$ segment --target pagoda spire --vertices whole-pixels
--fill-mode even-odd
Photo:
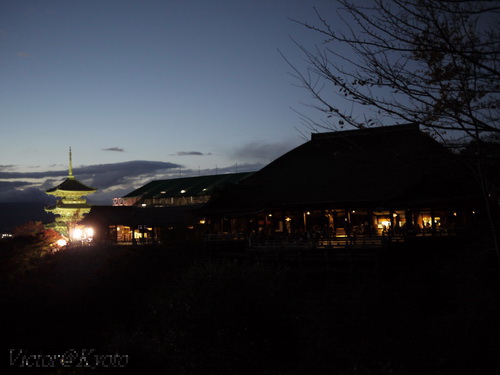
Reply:
[[[72,155],[71,146],[69,149],[69,176],[67,176],[71,179],[75,178],[74,177],[73,174],[72,159]]]
[[[71,232],[78,227],[78,222],[82,219],[84,215],[90,212],[91,206],[86,201],[85,196],[95,193],[97,189],[85,185],[76,179],[73,175],[72,150],[70,146],[69,151],[69,166],[68,177],[59,185],[50,189],[46,190],[46,194],[56,197],[60,197],[54,206],[46,207],[45,211],[55,215],[55,222],[48,224],[46,228],[52,228],[67,238],[75,235]]]

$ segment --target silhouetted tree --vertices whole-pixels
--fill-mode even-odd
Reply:
[[[303,70],[287,60],[300,84],[311,93],[316,102],[312,106],[326,114],[319,122],[303,116],[304,122],[313,130],[320,128],[334,130],[347,125],[358,128],[383,125],[388,120],[406,123],[420,123],[443,139],[450,130],[455,138],[458,134],[475,141],[477,158],[476,169],[494,245],[500,267],[500,253],[495,219],[492,212],[491,194],[482,164],[482,138],[500,134],[500,30],[499,26],[500,0],[375,0],[359,2],[351,0],[336,0],[339,5],[335,29],[325,16],[316,11],[317,24],[294,20],[300,24],[324,37],[323,47],[308,48],[296,43],[306,56],[306,65]],[[361,119],[359,113],[366,113]]]
[[[23,237],[35,237],[39,234],[43,232],[44,232],[44,226],[42,222],[36,221],[31,221],[24,224],[18,226],[14,228],[13,232],[13,236],[14,238]]]
[[[336,0],[340,6],[335,21],[317,12],[318,21],[314,24],[303,21],[294,21],[325,37],[323,47],[310,48],[297,44],[307,58],[304,70],[289,62],[297,79],[313,96],[315,103],[311,105],[325,113],[325,118],[319,121],[304,119],[311,128],[337,129],[349,125],[358,128],[381,125],[389,119],[393,122],[417,122],[433,130],[441,136],[448,131],[456,130],[473,137],[500,132],[499,110],[500,106],[500,35],[498,21],[500,2],[496,0],[373,0],[369,3],[346,0]],[[365,114],[368,107],[373,115],[360,118],[361,106]]]
[[[34,268],[41,264],[47,256],[56,252],[61,248],[57,245],[57,241],[62,238],[57,232],[51,229],[45,229],[43,223],[36,221],[31,221],[15,227],[13,231],[13,239],[3,246],[0,256],[0,260],[2,277],[10,277],[24,273],[26,271]]]

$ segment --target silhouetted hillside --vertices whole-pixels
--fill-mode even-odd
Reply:
[[[54,220],[54,216],[45,212],[43,208],[47,205],[42,202],[0,202],[0,230],[10,230],[17,226],[30,221],[40,221],[47,223]]]
[[[472,247],[458,246],[452,255],[430,256],[440,251],[425,251],[420,246],[400,247],[385,261],[381,262],[376,277],[360,268],[350,270],[347,278],[339,277],[343,266],[330,269],[321,266],[307,267],[246,261],[235,261],[206,257],[201,248],[181,247],[80,247],[46,256],[25,272],[18,272],[20,253],[32,254],[28,239],[18,238],[10,242],[9,251],[4,253],[5,272],[0,272],[0,299],[5,302],[5,326],[0,337],[0,346],[6,354],[10,347],[30,353],[77,355],[93,353],[84,364],[96,368],[88,372],[71,363],[64,367],[58,362],[50,369],[37,368],[37,374],[124,374],[157,373],[193,375],[202,374],[282,374],[409,375],[432,374],[498,374],[499,285],[493,253]],[[98,365],[94,355],[117,355],[127,360],[123,367],[109,368]],[[27,374],[18,358],[7,369]]]

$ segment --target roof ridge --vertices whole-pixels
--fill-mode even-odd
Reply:
[[[402,124],[386,126],[382,126],[370,128],[337,131],[321,133],[311,133],[311,140],[325,139],[342,137],[349,136],[358,136],[371,134],[376,133],[383,133],[401,131],[420,131],[419,124],[417,123],[411,123],[407,124]]]

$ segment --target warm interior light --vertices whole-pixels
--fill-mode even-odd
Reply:
[[[81,229],[77,228],[75,230],[74,228],[72,235],[73,239],[78,240],[80,240],[81,239],[83,235],[83,231]]]
[[[291,221],[291,218],[290,217],[286,217],[285,219],[287,222]]]
[[[61,247],[66,246],[67,242],[65,239],[60,239],[56,242],[57,244],[57,245]]]
[[[88,228],[85,229],[87,237],[93,237],[94,233],[94,232],[93,228],[88,227]]]
[[[199,224],[204,224],[207,222],[203,219],[199,221]]]

